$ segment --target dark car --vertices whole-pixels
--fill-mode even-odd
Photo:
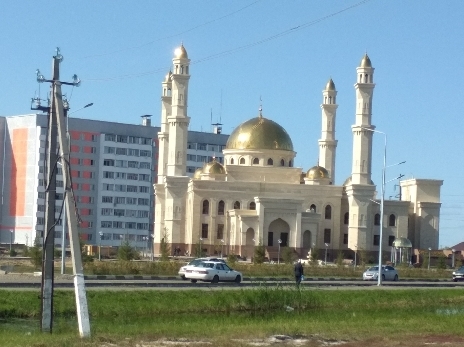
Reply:
[[[453,270],[452,277],[454,282],[455,282],[459,281],[464,280],[464,266],[461,266],[461,267],[454,271]]]

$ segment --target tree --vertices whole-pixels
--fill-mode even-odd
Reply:
[[[311,263],[316,266],[319,258],[319,249],[314,247],[311,250],[311,254],[310,259],[311,257]]]
[[[43,254],[42,250],[42,246],[40,244],[39,237],[37,236],[32,247],[28,248],[28,252],[27,253],[29,254],[31,263],[36,267],[38,267],[42,265],[42,254]]]
[[[339,251],[337,254],[336,262],[337,266],[341,267],[342,265],[343,267],[344,255],[343,251]]]
[[[292,263],[296,260],[297,256],[294,251],[291,247],[283,247],[282,254],[282,256],[284,263],[289,264],[294,264]]]
[[[256,264],[260,264],[264,263],[265,259],[265,247],[260,240],[259,243],[254,249],[254,255],[253,262]]]
[[[140,257],[138,251],[135,250],[130,244],[128,240],[127,240],[122,243],[122,244],[118,249],[118,259],[128,261],[141,258]]]
[[[169,256],[171,255],[171,250],[170,246],[168,242],[169,236],[168,230],[170,230],[166,227],[164,227],[161,237],[160,248],[160,252],[161,260],[165,261],[169,260]]]

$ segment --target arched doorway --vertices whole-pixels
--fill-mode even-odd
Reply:
[[[278,239],[282,240],[281,241],[280,247],[287,247],[289,244],[289,236],[290,228],[287,222],[280,218],[279,218],[270,223],[268,231],[268,246],[278,246]]]
[[[242,249],[241,254],[248,259],[252,259],[254,255],[255,243],[255,233],[254,229],[250,227],[250,228],[247,229],[246,234],[245,245],[242,246]],[[257,240],[256,243],[257,245]]]
[[[308,252],[311,247],[312,243],[311,235],[311,231],[309,230],[305,230],[303,234],[303,248],[308,250]]]

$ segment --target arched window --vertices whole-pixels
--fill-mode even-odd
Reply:
[[[325,219],[326,219],[330,220],[331,218],[331,210],[332,210],[330,205],[327,205],[325,208]]]
[[[234,160],[232,157],[230,160],[230,164],[234,164]]]
[[[250,202],[249,207],[250,210],[256,210],[256,204],[253,200],[253,202]]]
[[[240,202],[239,201],[235,201],[234,205],[234,209],[240,209]]]
[[[253,161],[254,166],[255,165],[259,164],[259,158],[254,158]]]
[[[349,224],[349,212],[346,212],[344,215],[344,224],[347,225]]]
[[[202,214],[204,214],[208,215],[209,213],[209,202],[208,200],[204,200],[202,206]]]
[[[389,217],[389,226],[396,226],[396,216],[393,214],[392,213]]]
[[[289,167],[293,167],[293,163],[291,159],[289,162]]]
[[[269,158],[267,162],[267,165],[273,165],[273,159]]]
[[[374,225],[378,225],[376,226],[380,225],[380,214],[376,213],[378,214],[375,214],[374,221]]]
[[[240,165],[245,164],[245,158],[240,158],[239,164],[242,164]]]
[[[225,204],[224,201],[220,200],[222,201],[219,201],[218,206],[218,215],[224,215]]]
[[[285,164],[284,159],[281,159],[280,164],[282,166],[286,165]]]
[[[316,205],[312,204],[310,207],[310,211],[315,213],[316,211]]]

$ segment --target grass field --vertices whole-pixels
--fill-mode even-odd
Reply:
[[[262,286],[255,289],[214,291],[91,291],[87,292],[92,332],[92,338],[83,340],[79,338],[75,314],[74,292],[55,290],[54,311],[54,331],[52,335],[39,332],[40,303],[38,292],[28,291],[23,292],[0,290],[0,346],[148,346],[186,345],[203,346],[250,346],[259,342],[264,346],[269,337],[275,335],[286,335],[294,338],[280,343],[300,342],[299,346],[326,346],[337,343],[346,346],[411,346],[446,345],[451,347],[464,345],[464,332],[461,325],[464,315],[464,292],[459,289],[438,289],[390,290],[383,288],[375,288],[368,290],[327,290],[297,289],[293,286],[268,287]]]

